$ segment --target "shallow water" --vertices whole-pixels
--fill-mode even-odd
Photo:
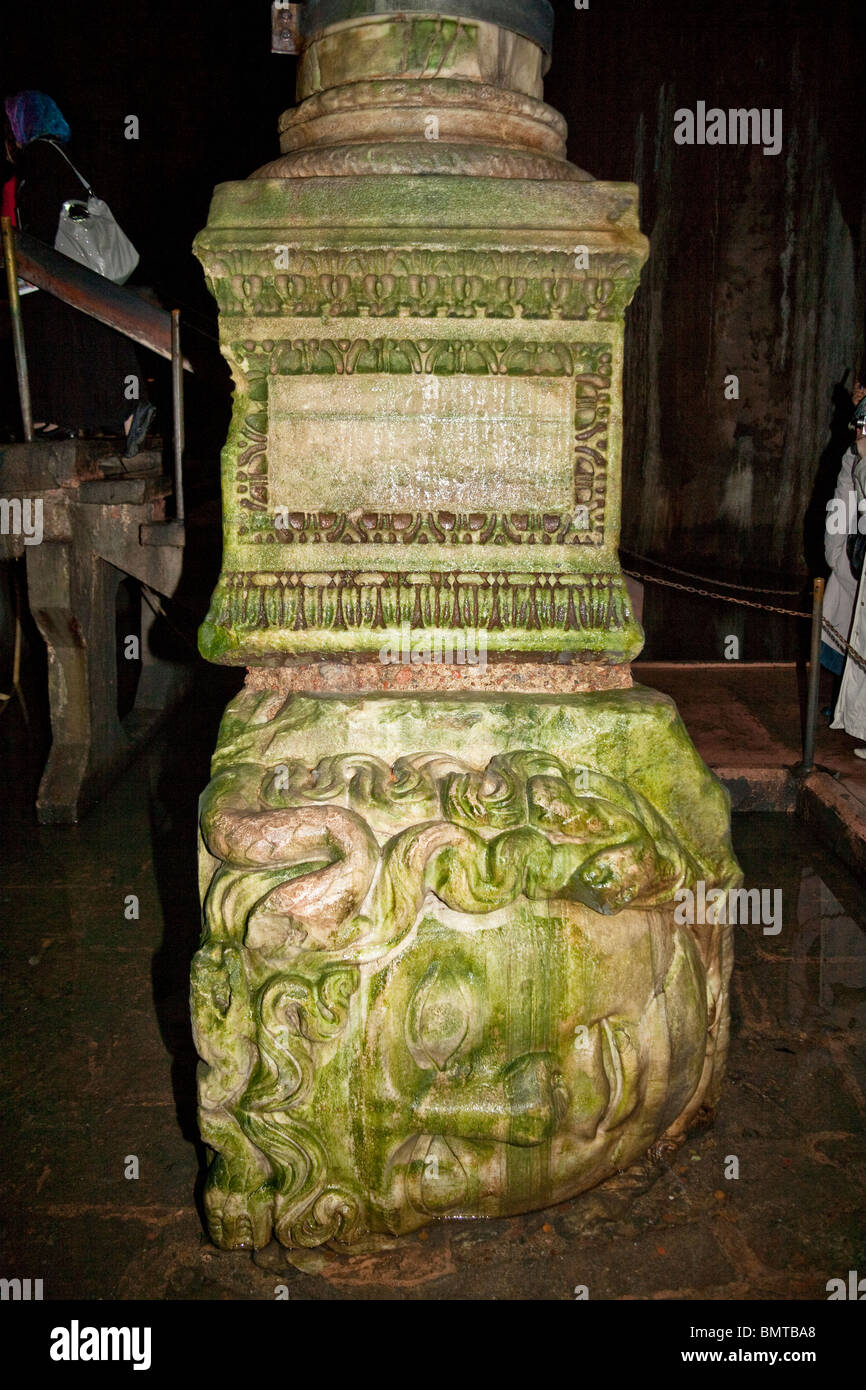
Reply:
[[[748,965],[759,963],[785,965],[785,986],[774,1001],[778,1024],[804,1032],[819,1029],[861,1029],[866,1027],[866,889],[804,823],[792,815],[740,814],[733,817],[733,840],[747,887],[781,893],[781,931],[771,935],[762,924],[735,928],[737,998],[749,995]],[[768,994],[762,1002],[772,1005]]]

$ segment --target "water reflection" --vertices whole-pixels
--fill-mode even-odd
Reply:
[[[737,928],[735,934],[734,996],[747,1027],[777,1034],[787,1028],[797,1035],[866,1028],[866,892],[844,865],[823,847],[809,827],[789,816],[738,815],[734,817],[734,843],[743,868],[746,886],[781,889],[783,896],[783,929],[777,937],[765,936],[760,925]]]

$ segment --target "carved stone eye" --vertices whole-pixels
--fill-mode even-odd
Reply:
[[[407,1043],[415,1061],[424,1070],[435,1068],[441,1071],[458,1050],[467,1036],[471,1019],[471,1010],[468,992],[451,966],[440,962],[433,962],[428,968],[415,990],[410,1001],[406,1026]]]

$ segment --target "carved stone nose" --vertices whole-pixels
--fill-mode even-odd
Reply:
[[[567,1107],[567,1095],[559,1073],[554,1067],[552,1058],[547,1054],[529,1054],[512,1063],[504,1070],[503,1081],[509,1109],[511,1122],[509,1142],[522,1146],[531,1146],[539,1144],[550,1138]]]
[[[465,1139],[492,1140],[528,1147],[539,1145],[551,1137],[567,1106],[567,1095],[552,1057],[546,1053],[532,1053],[519,1058],[501,1069],[495,1077],[477,1081],[439,1074],[413,1110],[413,1117],[424,1133],[449,1135]]]

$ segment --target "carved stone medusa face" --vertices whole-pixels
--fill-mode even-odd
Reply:
[[[384,703],[361,751],[315,758],[317,740],[335,741],[333,723],[345,710],[314,706],[317,728],[305,725],[304,701],[267,703],[238,697],[247,720],[227,719],[215,777],[203,801],[206,935],[193,969],[193,1014],[201,1056],[200,1117],[204,1138],[216,1154],[205,1192],[212,1236],[221,1246],[264,1245],[273,1231],[284,1244],[351,1243],[365,1233],[405,1233],[433,1219],[505,1215],[559,1201],[628,1166],[664,1134],[677,1133],[715,1093],[726,1044],[730,928],[675,925],[672,902],[675,891],[705,873],[692,842],[634,785],[539,746],[496,754],[480,765],[434,744],[455,741],[455,724],[466,722],[478,747],[495,705],[437,707],[438,728],[423,709]],[[671,738],[653,713],[653,699],[634,708],[633,749],[639,759],[642,737]],[[386,743],[415,736],[412,719],[422,720],[429,751],[382,758]],[[735,882],[737,871],[724,841],[714,847],[713,882]],[[630,705],[619,692],[589,706],[621,722]],[[689,749],[690,772],[704,800],[713,789]],[[569,716],[563,701],[550,717],[559,741]],[[535,743],[546,738],[535,718]]]
[[[410,946],[359,989],[366,993],[356,1034],[358,1093],[356,1106],[341,1108],[327,1124],[346,1122],[343,1141],[354,1154],[368,1191],[373,1225],[396,1231],[410,1230],[432,1218],[508,1214],[551,1203],[594,1184],[637,1159],[680,1116],[699,1089],[707,1049],[707,981],[695,941],[685,929],[672,927],[670,912],[622,912],[612,919],[575,904],[551,904],[547,912],[519,905],[480,925],[435,910],[424,917]]]

